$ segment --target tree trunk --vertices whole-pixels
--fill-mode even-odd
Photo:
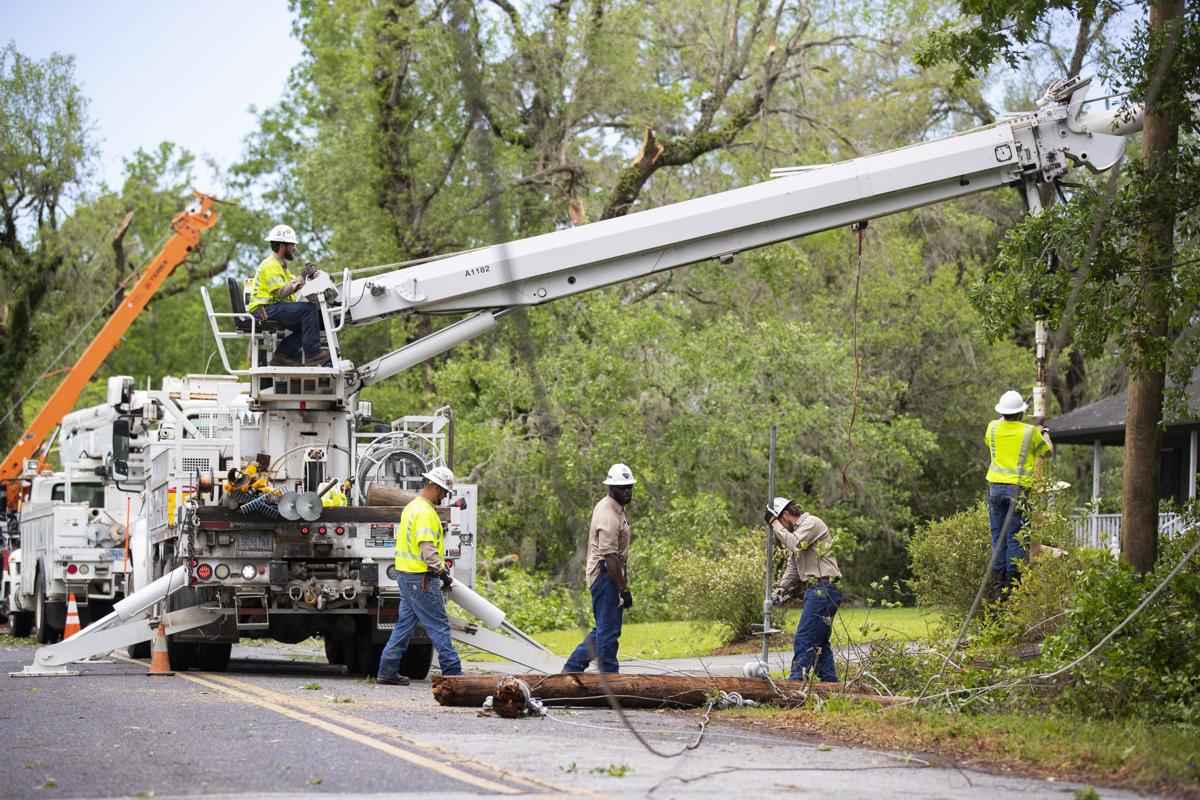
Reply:
[[[1135,345],[1129,378],[1123,473],[1122,557],[1141,574],[1151,570],[1157,558],[1158,517],[1161,477],[1161,421],[1165,378],[1165,364]],[[1141,232],[1139,292],[1144,306],[1144,328],[1141,333],[1144,340],[1166,339],[1168,327],[1167,289],[1172,279],[1173,247],[1173,218],[1167,216],[1151,223]],[[1168,155],[1178,144],[1178,127],[1176,123],[1158,114],[1158,86],[1172,59],[1171,37],[1167,36],[1155,77],[1147,98],[1143,136],[1143,155],[1150,178],[1168,167]],[[1149,22],[1152,34],[1158,34],[1182,24],[1183,0],[1164,0],[1150,5]]]

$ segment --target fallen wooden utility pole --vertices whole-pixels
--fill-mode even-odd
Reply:
[[[776,681],[772,684],[764,680],[729,677],[642,675],[573,673],[553,675],[529,674],[514,676],[528,685],[531,694],[547,706],[605,707],[610,692],[625,708],[685,708],[705,706],[714,692],[735,693],[756,703],[789,706],[802,704],[811,695],[827,696],[837,694],[889,705],[905,702],[908,698],[883,696],[857,691],[848,691],[842,683],[806,683],[793,681]],[[480,706],[488,695],[495,696],[502,676],[494,675],[435,676],[432,681],[434,698],[443,706]]]

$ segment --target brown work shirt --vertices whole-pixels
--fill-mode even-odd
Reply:
[[[611,497],[606,495],[595,505],[589,527],[588,544],[588,556],[586,566],[586,577],[589,588],[600,574],[600,568],[606,555],[617,555],[624,571],[626,567],[630,542],[630,528],[624,508]]]
[[[778,519],[771,525],[778,540],[789,552],[787,563],[781,586],[787,590],[801,583],[820,578],[841,578],[841,573],[836,561],[830,554],[832,543],[826,524],[818,517],[806,512],[800,516],[794,531],[789,532]]]

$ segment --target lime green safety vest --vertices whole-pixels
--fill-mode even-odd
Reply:
[[[424,573],[430,568],[420,555],[420,543],[426,541],[434,543],[440,559],[444,559],[444,538],[440,519],[435,508],[426,498],[418,496],[405,507],[401,515],[396,544],[395,566],[398,571],[409,573]]]
[[[252,313],[258,308],[267,305],[295,300],[295,294],[283,299],[279,299],[274,296],[275,290],[291,282],[293,277],[286,267],[274,253],[270,253],[260,264],[257,270],[248,307],[248,311]]]
[[[1024,487],[1032,486],[1034,479],[1034,467],[1037,458],[1049,451],[1049,447],[1034,426],[1021,422],[1000,419],[990,422],[985,437],[991,457],[987,478],[988,483],[1018,484]]]

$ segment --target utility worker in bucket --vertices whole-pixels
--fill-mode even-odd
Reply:
[[[1035,480],[1037,461],[1051,451],[1047,432],[1021,421],[1028,406],[1018,391],[1008,390],[1002,396],[994,408],[1002,417],[989,423],[984,438],[991,457],[986,479],[989,485],[988,508],[992,549],[991,586],[993,596],[1001,597],[1018,574],[1018,563],[1028,557],[1019,536],[1024,520],[1021,494],[1032,486]]]
[[[317,271],[312,265],[304,267],[299,276],[292,276],[287,263],[294,260],[298,241],[295,231],[289,226],[280,224],[274,227],[266,238],[272,251],[260,264],[255,275],[252,292],[247,310],[261,322],[273,321],[281,325],[290,332],[278,345],[268,366],[318,366],[330,360],[329,348],[322,348],[320,341],[321,321],[317,306],[311,303],[297,301],[296,294]]]
[[[630,529],[625,510],[632,499],[635,480],[629,467],[621,462],[611,467],[603,484],[608,487],[607,495],[595,505],[589,527],[586,575],[591,594],[595,626],[571,655],[562,669],[564,673],[584,672],[592,660],[597,660],[601,672],[619,673],[619,665],[617,657],[624,612],[633,607],[633,598],[627,581],[626,572],[630,541]]]
[[[776,497],[765,511],[764,516],[782,546],[788,550],[787,565],[780,586],[773,591],[773,604],[782,605],[797,596],[802,596],[804,604],[794,639],[794,653],[789,680],[804,680],[814,670],[817,680],[824,682],[838,681],[831,641],[833,621],[843,598],[838,582],[842,575],[836,561],[830,554],[832,543],[826,523],[786,497]]]
[[[397,532],[395,564],[400,595],[397,621],[381,655],[376,683],[390,685],[408,685],[411,679],[399,673],[400,662],[407,648],[416,622],[421,623],[436,649],[442,674],[446,676],[462,675],[461,661],[452,643],[444,595],[454,583],[444,561],[445,551],[443,528],[436,507],[453,492],[455,476],[448,467],[438,467],[422,475],[425,482],[417,497],[404,507]]]

